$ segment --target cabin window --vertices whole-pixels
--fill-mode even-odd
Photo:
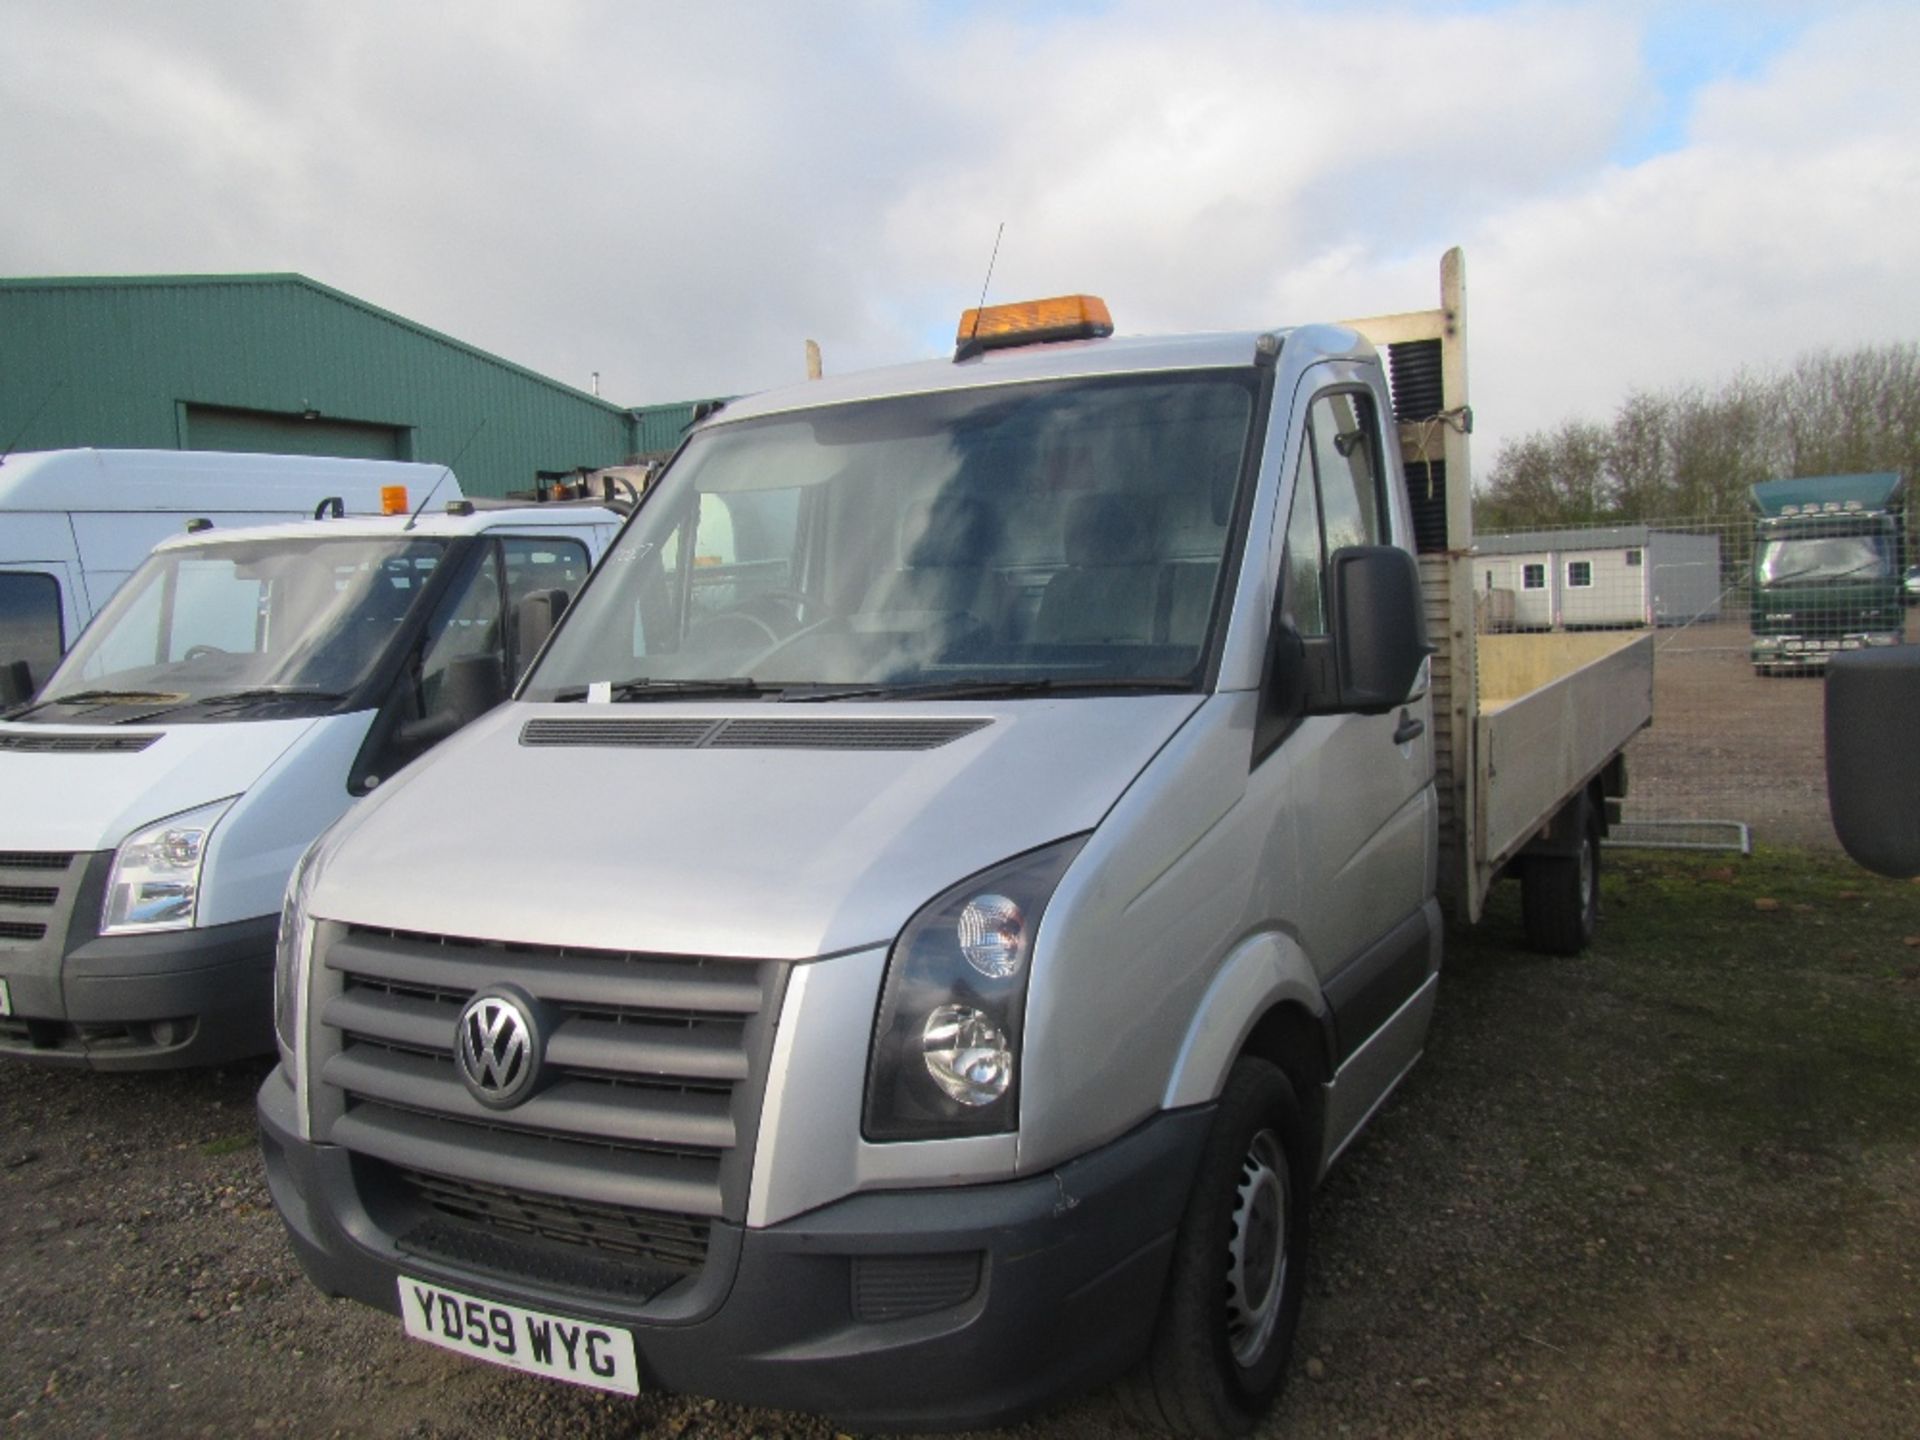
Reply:
[[[1568,561],[1567,568],[1567,583],[1570,588],[1591,588],[1593,581],[1591,561]]]
[[[1629,567],[1640,567],[1642,563],[1642,550],[1638,548],[1630,548],[1625,553],[1625,564]]]
[[[1545,589],[1545,572],[1546,568],[1544,564],[1527,564],[1522,567],[1522,588],[1528,590]]]
[[[30,572],[8,572],[0,575],[0,665],[23,660],[28,666],[31,683],[36,686],[44,682],[60,658],[63,642],[58,581],[50,574]]]

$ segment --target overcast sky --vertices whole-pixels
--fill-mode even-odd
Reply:
[[[940,353],[979,291],[999,223],[1006,227],[991,294],[1004,299],[1086,290],[1106,297],[1122,332],[1267,327],[1433,305],[1441,250],[1467,248],[1480,469],[1499,439],[1578,415],[1604,419],[1627,391],[1782,364],[1811,349],[1920,338],[1920,6],[1902,4],[1401,3],[897,3],[360,3],[0,0],[0,275],[297,271],[583,388],[597,370],[606,396],[629,405],[756,389],[800,377],[808,336],[837,371]]]

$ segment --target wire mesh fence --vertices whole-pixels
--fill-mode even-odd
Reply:
[[[1627,749],[1630,786],[1611,844],[1744,849],[1752,842],[1837,849],[1826,800],[1822,674],[1830,657],[1847,649],[1920,641],[1920,571],[1909,571],[1900,509],[1843,492],[1774,502],[1770,512],[1736,519],[1681,519],[1481,535],[1475,544],[1476,623],[1482,632],[1644,630],[1654,646],[1654,721]]]

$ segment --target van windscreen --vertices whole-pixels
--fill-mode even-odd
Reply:
[[[83,634],[39,695],[41,719],[46,707],[120,695],[185,705],[239,695],[330,703],[348,697],[399,635],[445,553],[445,542],[422,537],[288,537],[166,548],[148,557]]]
[[[1199,685],[1214,636],[1258,387],[1250,367],[978,388],[870,400],[719,425],[693,438],[575,604],[522,693],[531,700],[565,698],[602,683],[628,698],[718,680],[803,698],[849,686],[928,691],[994,681],[1050,689]]]

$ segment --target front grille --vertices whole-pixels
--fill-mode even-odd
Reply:
[[[0,870],[14,870],[55,871],[69,869],[75,857],[72,852],[20,852],[0,851]]]
[[[397,1168],[394,1178],[422,1204],[454,1220],[531,1239],[578,1246],[687,1273],[697,1269],[706,1255],[710,1222],[687,1216],[626,1209]]]
[[[87,867],[72,852],[38,852],[0,851],[0,946],[39,945],[51,934],[64,935]]]
[[[533,1240],[606,1259],[688,1272],[703,1263],[711,1220],[743,1219],[755,1129],[785,968],[784,964],[486,942],[372,928],[328,925],[318,938],[326,992],[315,1056],[320,1082],[315,1114],[333,1144],[393,1168],[418,1200],[465,1234]],[[470,1095],[454,1063],[458,1016],[472,994],[505,982],[527,992],[540,1012],[545,1061],[535,1093],[512,1109],[492,1110]]]

